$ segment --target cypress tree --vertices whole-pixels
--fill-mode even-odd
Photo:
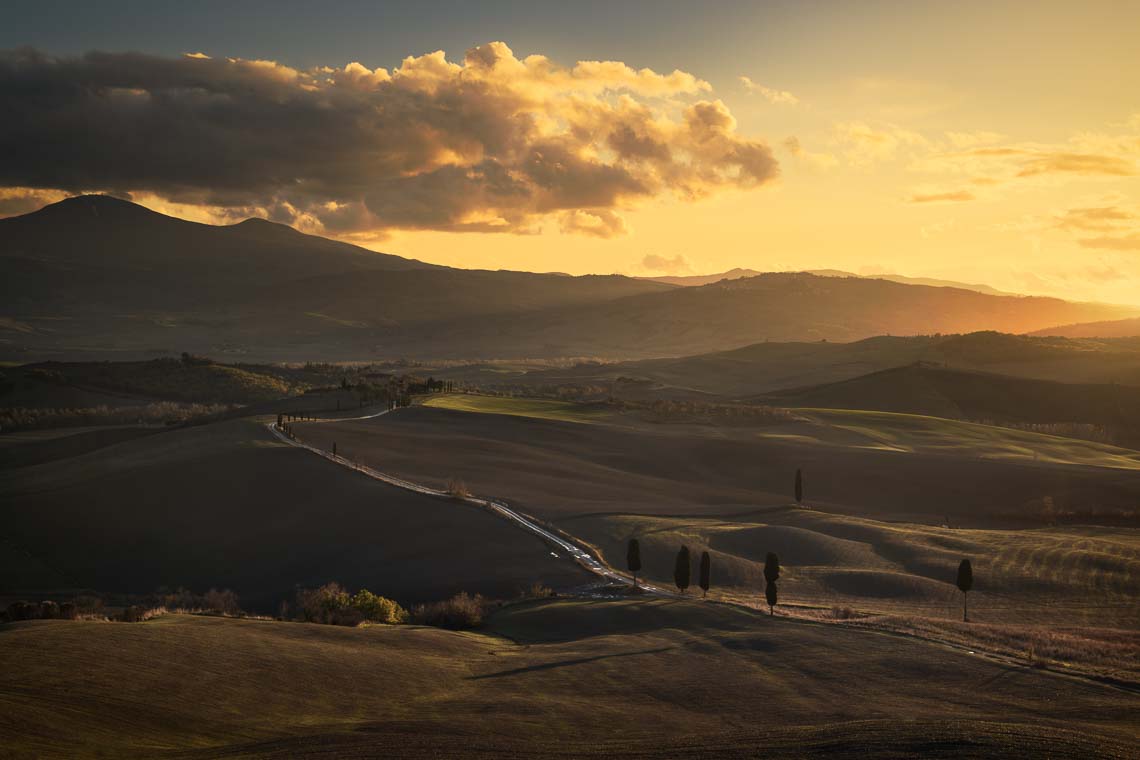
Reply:
[[[701,557],[699,575],[699,585],[703,592],[703,596],[707,597],[707,593],[709,589],[710,585],[711,557],[708,551],[703,551]]]
[[[638,539],[634,538],[629,540],[627,552],[627,566],[633,577],[635,587],[637,587],[637,573],[642,569],[639,544]]]
[[[691,563],[689,550],[686,546],[682,545],[678,553],[676,558],[674,574],[675,584],[682,593],[685,593],[690,584],[691,574]]]
[[[956,585],[963,594],[963,622],[968,622],[967,613],[967,596],[973,585],[973,578],[972,567],[969,559],[963,559],[959,566],[957,574]]]
[[[795,477],[795,498],[797,505],[802,505],[803,497],[803,490],[802,471],[801,469],[797,469]]]
[[[770,614],[774,615],[774,607],[777,602],[777,581],[780,575],[780,568],[778,556],[775,553],[769,552],[766,557],[764,571],[764,575],[766,582],[766,599],[770,609]]]

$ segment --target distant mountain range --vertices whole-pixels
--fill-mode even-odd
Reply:
[[[930,278],[918,278],[886,273],[861,275],[841,270],[824,269],[820,270],[806,270],[802,273],[825,277],[876,279],[904,284],[923,285],[934,287],[948,287],[974,291],[991,295],[1016,295],[981,284],[974,284]],[[744,268],[735,268],[725,272],[707,275],[643,277],[641,279],[675,285],[692,287],[710,284],[724,280],[732,280],[759,276],[767,273],[756,270]]]
[[[6,360],[143,356],[182,351],[270,360],[358,360],[406,356],[440,358],[590,356],[626,358],[680,355],[735,348],[760,341],[850,341],[872,336],[964,332],[987,329],[1021,333],[1063,324],[1140,317],[1140,309],[984,293],[969,289],[804,273],[762,274],[691,286],[620,276],[578,276],[446,268],[332,241],[259,219],[218,227],[179,220],[105,195],[72,198],[23,216],[0,220],[0,357]]]
[[[1125,319],[1058,326],[1035,331],[1031,334],[1043,336],[1060,336],[1074,338],[1108,338],[1140,336],[1140,318]]]

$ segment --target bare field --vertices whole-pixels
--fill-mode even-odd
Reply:
[[[407,603],[441,598],[462,591],[511,597],[537,580],[556,587],[579,584],[590,577],[569,561],[553,557],[544,542],[476,508],[391,487],[275,441],[258,421],[237,420],[156,434],[59,461],[0,471],[0,521],[3,525],[2,566],[12,570],[0,577],[0,592],[7,596],[52,591],[63,581],[68,589],[87,588],[111,592],[149,593],[161,587],[233,588],[251,608],[275,613],[277,600],[291,598],[296,585],[313,586],[334,580],[354,588],[362,586]]]
[[[132,754],[185,757],[406,756],[526,756],[741,757],[775,753],[791,757],[987,757],[1006,752],[1023,757],[1124,757],[1136,743],[1140,698],[1105,686],[978,658],[940,646],[873,632],[828,627],[708,604],[656,600],[619,602],[559,601],[511,606],[495,614],[481,633],[454,633],[408,626],[349,629],[299,624],[174,616],[134,625],[46,621],[0,625],[0,726],[11,752],[42,758]]]
[[[777,552],[781,561],[780,599],[783,603],[827,608],[838,605],[859,612],[962,620],[962,595],[954,584],[957,566],[962,558],[971,558],[976,584],[969,596],[969,614],[972,621],[999,624],[1041,624],[1140,629],[1140,531],[1130,529],[1060,528],[1009,531],[958,529],[877,521],[790,508],[752,516],[727,519],[677,518],[631,515],[590,516],[562,521],[561,526],[593,543],[615,566],[622,567],[627,540],[639,538],[646,579],[670,586],[676,549],[685,543],[696,556],[707,549],[713,560],[713,597],[763,606],[763,566],[766,552]]]
[[[335,441],[340,452],[379,469],[442,488],[452,476],[462,478],[478,494],[505,498],[548,520],[599,513],[723,516],[790,504],[795,470],[804,470],[807,503],[820,510],[883,519],[977,527],[1039,527],[1057,520],[1135,525],[1140,517],[1140,470],[1105,466],[1097,444],[984,426],[965,426],[971,433],[978,429],[997,440],[992,446],[1006,455],[991,457],[968,437],[952,443],[957,422],[901,415],[902,427],[876,427],[875,436],[893,436],[897,445],[887,446],[867,433],[868,418],[859,417],[859,429],[804,421],[756,426],[702,422],[654,424],[628,414],[590,425],[494,413],[473,413],[414,406],[375,420],[297,426],[304,439],[329,449]],[[1059,461],[1065,448],[1098,462]],[[1120,449],[1106,458],[1136,454]]]

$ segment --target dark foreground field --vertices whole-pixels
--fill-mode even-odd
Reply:
[[[275,612],[277,601],[292,597],[295,588],[336,581],[354,588],[364,587],[407,604],[446,597],[461,591],[511,598],[535,581],[558,587],[580,584],[589,577],[568,560],[555,558],[540,540],[483,511],[457,502],[415,494],[382,484],[274,440],[259,421],[240,420],[154,434],[69,458],[0,471],[0,513],[4,542],[0,544],[0,596],[40,598],[85,588],[114,593],[145,593],[182,586],[201,592],[211,587],[235,589],[247,609]]]
[[[991,757],[1129,757],[1140,734],[1140,696],[1026,667],[1000,664],[930,644],[880,634],[831,628],[696,602],[643,601],[623,602],[558,601],[514,606],[498,612],[480,633],[455,633],[407,626],[348,629],[304,624],[173,616],[138,624],[43,621],[0,626],[0,729],[11,757],[147,756],[152,757],[500,757],[513,754],[537,757]]]

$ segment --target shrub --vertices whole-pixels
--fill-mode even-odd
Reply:
[[[301,619],[305,621],[336,625],[355,626],[365,621],[392,624],[404,622],[408,616],[407,612],[396,602],[363,589],[352,595],[336,583],[330,583],[315,590],[302,589],[297,592],[296,606]]]
[[[411,613],[411,621],[418,624],[441,627],[455,630],[479,627],[483,621],[486,603],[481,595],[472,595],[462,592],[447,600],[417,605]]]
[[[40,610],[39,617],[42,619],[58,619],[60,616],[60,608],[58,603],[48,600],[40,602]]]
[[[366,621],[387,624],[403,623],[407,620],[408,614],[399,604],[392,600],[377,595],[365,589],[360,589],[350,600],[351,606],[361,614]]]
[[[529,587],[523,589],[520,595],[524,598],[531,599],[536,599],[549,598],[555,596],[554,590],[539,581],[531,582]]]
[[[10,604],[7,609],[7,616],[10,621],[32,620],[38,618],[40,610],[39,606],[25,601],[17,601]]]
[[[461,499],[470,497],[471,493],[462,479],[452,477],[449,479],[446,489],[446,493],[452,497]]]
[[[76,603],[72,602],[65,602],[59,605],[59,615],[60,619],[69,620],[74,620],[78,619],[78,607]]]
[[[212,588],[203,596],[203,601],[202,608],[209,611],[220,613],[224,615],[239,615],[242,611],[239,605],[236,593],[231,590],[227,589],[221,591]]]

